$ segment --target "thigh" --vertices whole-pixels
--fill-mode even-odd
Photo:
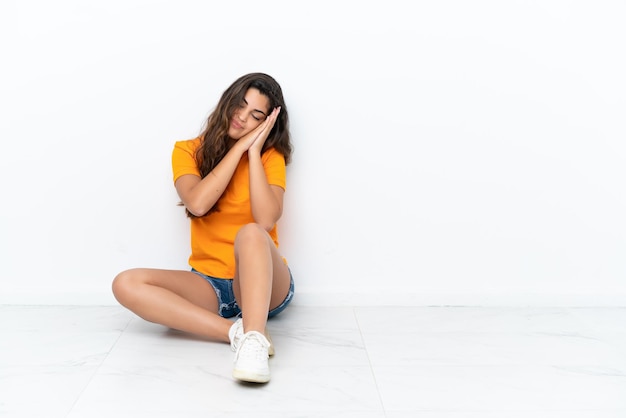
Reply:
[[[123,272],[133,276],[134,280],[144,284],[159,287],[169,291],[187,300],[196,305],[204,308],[213,312],[217,312],[218,308],[217,296],[214,289],[205,279],[190,271],[140,268]]]

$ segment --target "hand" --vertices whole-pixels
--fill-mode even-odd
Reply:
[[[280,112],[280,107],[274,108],[274,109],[259,126],[239,140],[238,142],[243,142],[246,146],[249,152],[255,152],[260,153],[267,138],[273,127]]]

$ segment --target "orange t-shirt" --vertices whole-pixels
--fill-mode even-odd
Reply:
[[[250,205],[249,174],[248,156],[246,152],[242,157],[229,184],[218,202],[219,211],[203,217],[191,218],[191,254],[189,258],[189,265],[203,274],[220,278],[231,279],[235,276],[234,241],[237,232],[245,224],[254,222]],[[195,152],[200,144],[200,138],[190,140],[176,141],[172,155],[172,165],[174,182],[182,175],[191,174],[200,176],[195,157]],[[286,188],[286,165],[283,155],[272,148],[264,153],[261,157],[266,177],[269,184]],[[278,248],[278,242],[277,228],[275,224],[269,233]]]

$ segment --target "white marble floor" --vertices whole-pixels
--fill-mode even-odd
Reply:
[[[547,417],[587,418],[626,417],[626,309],[612,308],[341,307],[308,307],[294,305],[269,323],[277,354],[271,359],[272,379],[267,385],[244,385],[231,379],[232,353],[228,345],[204,341],[142,320],[120,307],[0,306],[0,417],[83,418],[112,417],[268,417],[431,418],[474,417],[488,418]]]

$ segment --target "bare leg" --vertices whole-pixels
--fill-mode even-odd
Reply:
[[[229,342],[228,331],[233,322],[218,315],[218,304],[216,295],[212,286],[202,278],[192,272],[186,271],[147,269],[131,269],[121,273],[114,279],[112,287],[116,299],[124,306],[139,316],[148,321],[164,325],[168,327],[206,337],[210,339]]]
[[[236,275],[234,279],[233,287],[237,301],[242,311],[244,332],[253,331],[264,332],[267,320],[268,311],[282,303],[289,292],[290,282],[290,275],[287,267],[268,233],[257,224],[246,224],[238,233],[235,242]]]

